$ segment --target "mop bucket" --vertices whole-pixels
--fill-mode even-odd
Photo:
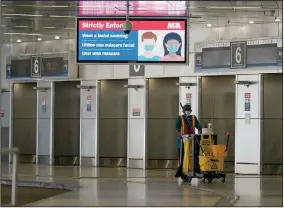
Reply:
[[[212,172],[214,171],[219,172],[223,172],[224,168],[224,161],[225,157],[211,156],[199,156],[200,171],[205,172],[211,171]]]
[[[212,156],[221,157],[225,157],[227,156],[226,145],[211,145],[211,150]]]
[[[200,170],[205,172],[206,171],[212,171],[223,172],[224,168],[224,162],[225,158],[227,155],[227,145],[211,145],[211,155],[207,156],[199,156],[199,158]]]

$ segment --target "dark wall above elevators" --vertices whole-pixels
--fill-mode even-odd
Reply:
[[[235,151],[235,87],[235,76],[210,76],[201,78],[200,93],[201,93],[200,100],[200,121],[203,128],[207,123],[213,123],[213,130],[218,136],[218,143],[222,144],[226,144],[226,132],[230,132],[230,137],[228,149],[228,154],[225,165],[226,171],[230,172],[234,171]]]

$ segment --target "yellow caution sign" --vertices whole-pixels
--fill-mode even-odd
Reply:
[[[213,162],[211,166],[212,171],[213,170],[217,170],[218,168],[217,164],[214,162]]]

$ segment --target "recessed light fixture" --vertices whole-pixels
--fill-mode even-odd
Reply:
[[[19,43],[22,41],[19,39],[16,41]]]
[[[18,25],[20,26],[16,26],[14,27],[21,28],[28,28],[30,26],[24,26]]]
[[[61,38],[59,36],[55,36],[55,40],[56,38],[57,40]]]
[[[43,39],[39,37],[39,38],[36,39],[39,41],[41,41]]]
[[[50,27],[42,27],[45,29],[53,29],[57,28],[52,26]]]
[[[207,24],[207,27],[212,27],[212,24]]]
[[[17,14],[19,13],[15,14],[5,13],[7,14],[2,14],[2,16],[20,16],[35,17],[41,17],[44,15],[30,14],[19,14],[21,13]]]
[[[280,22],[280,20],[281,19],[277,18],[276,17],[275,22]]]
[[[252,20],[248,22],[251,24],[254,24],[254,21]]]
[[[70,15],[65,16],[55,15],[51,15],[48,17],[55,18],[75,18],[75,16],[68,16]]]
[[[40,36],[41,34],[25,33],[3,33],[6,35],[23,35],[36,36]]]

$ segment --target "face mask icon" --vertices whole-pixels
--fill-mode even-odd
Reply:
[[[154,45],[145,45],[144,47],[145,51],[152,51],[154,49]]]
[[[169,52],[176,53],[178,51],[179,47],[175,46],[168,46],[167,49]]]

